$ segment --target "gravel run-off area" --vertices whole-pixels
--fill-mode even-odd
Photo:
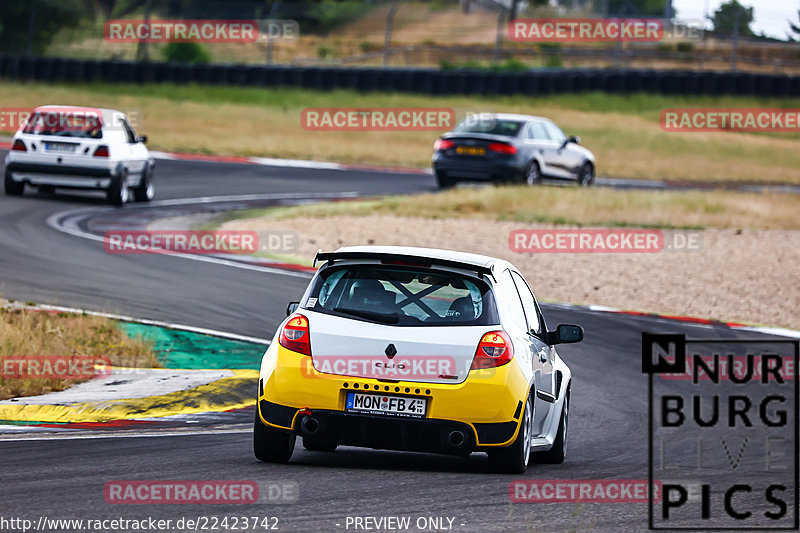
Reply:
[[[362,216],[301,217],[284,219],[264,218],[231,220],[218,229],[255,230],[261,232],[298,232],[297,247],[282,252],[310,260],[320,248],[327,251],[349,245],[401,245],[451,249],[484,254],[509,260],[521,270],[540,300],[579,304],[593,304],[632,310],[682,315],[800,329],[800,231],[716,229],[699,230],[701,245],[699,250],[650,253],[516,253],[509,248],[509,235],[512,230],[551,228],[555,226],[471,219],[433,219],[372,215]]]

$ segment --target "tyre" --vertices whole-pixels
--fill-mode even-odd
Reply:
[[[303,437],[303,447],[308,450],[313,451],[328,452],[332,452],[336,450],[337,446],[336,442],[332,440],[318,437],[307,437]]]
[[[531,186],[541,185],[542,181],[542,177],[539,165],[536,161],[531,161],[526,168],[524,176],[524,182]]]
[[[12,196],[20,196],[24,193],[24,189],[25,185],[21,182],[17,182],[13,180],[10,172],[6,171],[4,181],[4,188],[5,194]]]
[[[436,171],[435,174],[436,181],[439,189],[445,189],[452,188],[456,184],[456,180],[452,178],[447,176],[444,172]]]
[[[531,446],[533,422],[533,395],[529,394],[526,402],[520,427],[516,438],[513,444],[507,447],[489,451],[489,461],[491,469],[495,472],[500,473],[520,474],[526,471],[531,453]]]
[[[569,394],[566,395],[559,424],[557,437],[551,449],[543,452],[536,452],[532,454],[532,458],[536,463],[555,464],[560,464],[564,462],[567,450],[567,436],[569,408]]]
[[[106,192],[107,201],[111,204],[117,206],[122,206],[127,202],[129,193],[127,185],[127,169],[123,168],[117,176],[113,178],[109,187]]]
[[[295,445],[295,433],[278,429],[267,426],[262,422],[256,410],[254,423],[253,442],[254,455],[259,461],[275,463],[287,463],[293,453]]]
[[[155,191],[153,181],[153,167],[147,162],[142,172],[142,177],[138,186],[133,189],[134,199],[137,202],[148,202],[153,199]]]
[[[595,180],[594,169],[592,165],[587,162],[581,168],[579,173],[578,184],[582,186],[586,187],[594,185]]]

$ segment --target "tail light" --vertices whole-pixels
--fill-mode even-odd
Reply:
[[[26,153],[27,149],[24,143],[21,139],[16,139],[13,144],[12,146],[12,150],[15,151],[22,151]]]
[[[288,320],[284,326],[279,337],[279,344],[285,348],[309,356],[311,355],[310,340],[310,336],[308,320],[303,314],[294,313]]]
[[[437,139],[434,144],[434,151],[441,151],[449,149],[453,147],[455,143],[453,141],[445,139]]]
[[[92,155],[95,157],[109,157],[109,151],[108,146],[104,145],[99,145]]]
[[[517,152],[517,148],[511,144],[494,142],[495,143],[489,143],[488,148],[491,151],[498,153],[512,155]]]
[[[504,365],[511,361],[513,357],[513,347],[509,335],[504,331],[501,330],[489,332],[484,334],[480,341],[471,366],[471,370],[496,367]]]

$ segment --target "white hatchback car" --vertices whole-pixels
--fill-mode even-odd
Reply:
[[[47,105],[37,107],[14,135],[11,149],[6,157],[4,183],[6,195],[22,195],[26,184],[44,190],[60,188],[105,190],[108,202],[121,207],[128,199],[131,190],[135,200],[144,202],[152,200],[155,191],[153,182],[154,162],[145,145],[146,137],[136,135],[124,113],[116,110],[85,107]]]
[[[317,254],[316,261],[323,263],[311,281],[301,301],[290,304],[287,318],[280,326],[261,363],[254,431],[254,454],[261,461],[286,462],[291,457],[298,434],[308,450],[331,451],[340,445],[464,455],[485,451],[494,470],[521,474],[530,460],[560,464],[566,456],[571,373],[553,345],[583,340],[582,327],[564,324],[550,331],[530,288],[519,271],[506,261],[475,254],[422,248],[365,246],[343,248],[334,252]]]

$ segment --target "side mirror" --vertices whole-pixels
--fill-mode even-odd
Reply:
[[[148,139],[147,135],[140,135],[138,138],[138,142],[145,143],[149,142],[148,141]]]
[[[580,342],[583,340],[584,332],[582,327],[577,325],[561,324],[553,331],[548,332],[547,339],[549,345]]]
[[[289,316],[293,313],[299,308],[300,302],[290,302],[287,306],[286,311],[286,315]]]
[[[574,136],[570,136],[567,140],[568,143],[580,144],[582,142],[581,141],[580,137]]]

